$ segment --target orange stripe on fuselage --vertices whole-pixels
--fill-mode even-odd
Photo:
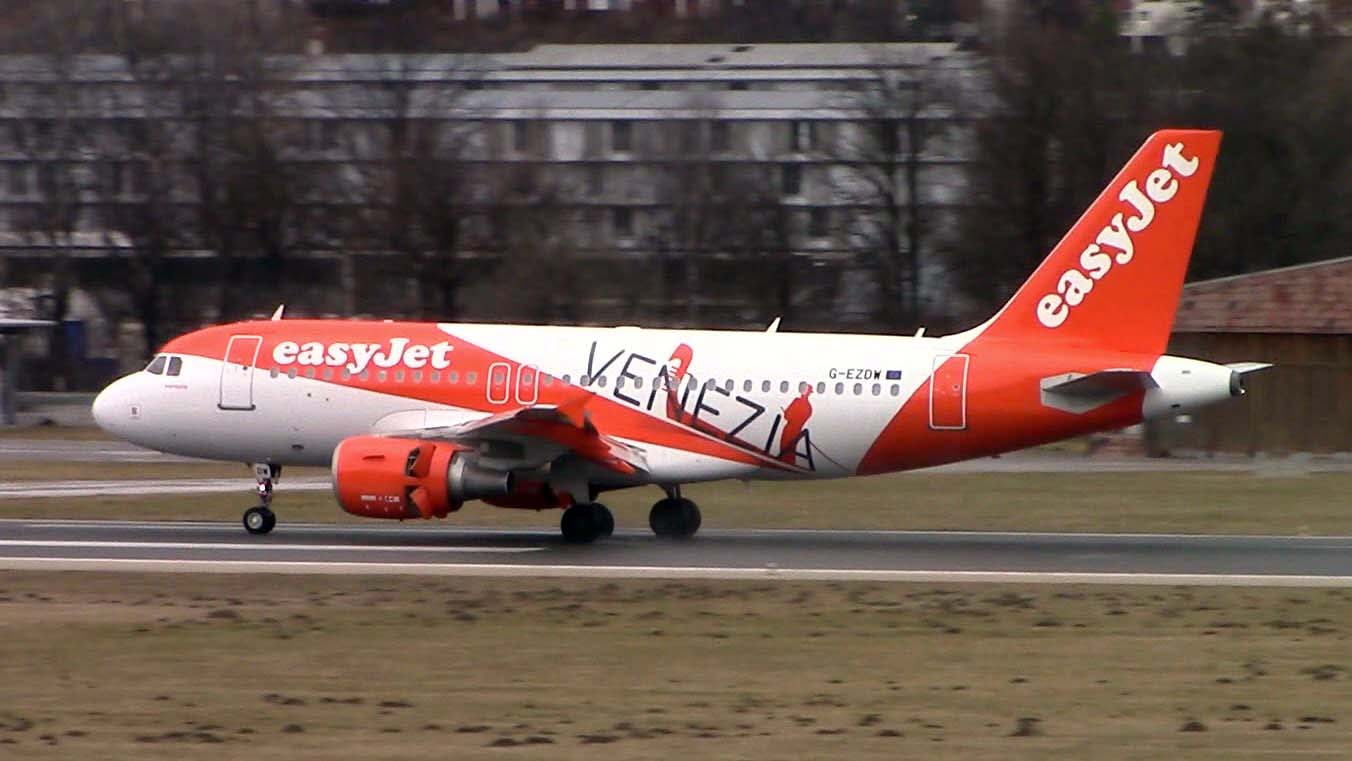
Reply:
[[[223,358],[231,335],[256,335],[264,338],[256,366],[260,372],[297,370],[301,374],[312,366],[316,371],[316,380],[420,401],[495,414],[523,406],[514,401],[515,389],[508,387],[507,402],[490,403],[485,392],[490,382],[490,366],[503,362],[511,368],[507,382],[517,383],[517,372],[524,363],[496,354],[447,332],[432,323],[317,320],[285,320],[236,323],[202,329],[174,339],[165,345],[163,352],[199,356],[215,360]],[[744,451],[709,436],[656,417],[574,385],[564,385],[557,377],[547,386],[541,378],[537,403],[571,408],[577,405],[579,392],[590,396],[584,407],[596,428],[607,435],[754,466],[794,472],[801,470],[757,453]],[[283,352],[294,360],[283,363],[274,361],[274,354],[284,341],[303,346],[316,343],[325,347],[325,364],[299,364],[302,352]],[[432,367],[433,347],[444,342],[451,344],[448,367]],[[460,383],[427,383],[427,374],[434,370],[460,373]],[[343,366],[326,362],[344,352],[330,352],[336,346],[348,346]],[[364,359],[365,380],[359,372],[343,379],[343,367],[355,368]],[[463,382],[467,373],[478,373],[475,385]],[[409,356],[410,347],[430,347],[426,354],[420,350]],[[424,374],[421,383],[411,380],[415,370]],[[331,380],[321,377],[326,367],[334,370]],[[405,373],[401,382],[394,380],[398,371]],[[394,339],[408,339],[406,344],[396,344]],[[410,358],[418,367],[408,365]]]

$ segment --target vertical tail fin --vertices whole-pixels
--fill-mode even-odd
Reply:
[[[1119,351],[1158,354],[1165,350],[1220,144],[1220,131],[1166,130],[1152,134],[1013,297],[984,328],[985,337],[1065,341]]]

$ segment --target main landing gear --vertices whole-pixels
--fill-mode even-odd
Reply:
[[[258,535],[268,534],[276,525],[276,516],[270,508],[273,495],[274,482],[280,478],[281,466],[264,463],[253,464],[257,487],[257,493],[261,504],[245,511],[242,518],[243,527],[251,534]]]
[[[590,543],[601,537],[607,537],[614,533],[614,516],[607,507],[599,503],[577,503],[565,510],[561,520],[561,528],[564,539],[569,543],[582,544]]]
[[[655,503],[650,511],[649,522],[654,533],[659,537],[690,538],[699,530],[702,520],[700,510],[693,501],[681,497],[679,486],[665,487],[667,497]]]

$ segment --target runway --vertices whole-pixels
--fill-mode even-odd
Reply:
[[[706,530],[689,541],[659,540],[646,531],[626,530],[589,546],[566,545],[554,532],[509,531],[439,526],[341,526],[285,523],[267,537],[250,537],[235,523],[0,520],[0,568],[187,572],[537,576],[615,578],[837,580],[975,582],[1168,584],[1352,587],[1352,537],[1315,537],[1069,534],[1033,533],[809,531],[787,530]]]

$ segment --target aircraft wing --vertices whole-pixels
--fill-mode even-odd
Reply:
[[[576,400],[560,405],[528,405],[506,412],[467,419],[447,419],[438,411],[413,411],[392,413],[378,421],[372,429],[372,433],[385,436],[441,440],[475,447],[492,459],[505,460],[508,467],[539,466],[566,452],[571,452],[585,460],[622,475],[630,475],[649,470],[643,450],[601,433],[586,415],[583,408],[589,396],[580,396]]]

